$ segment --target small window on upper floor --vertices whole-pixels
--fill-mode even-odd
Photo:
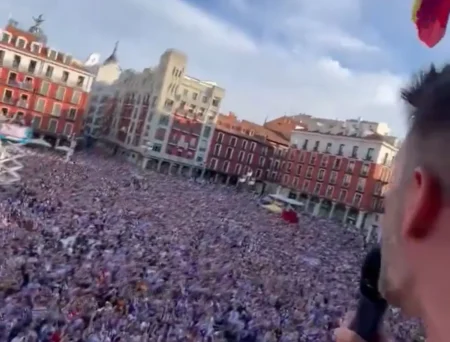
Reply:
[[[1,42],[5,43],[9,43],[11,39],[11,35],[10,34],[6,32],[2,32],[1,41]]]
[[[85,81],[85,77],[81,76],[78,76],[77,82],[77,86],[80,87],[82,87],[83,86]]]
[[[63,71],[62,76],[62,82],[66,83],[68,81],[69,77],[69,72],[65,71]]]
[[[220,98],[216,97],[215,97],[212,102],[212,105],[215,107],[219,107],[220,103]]]
[[[48,57],[51,59],[56,60],[57,56],[57,52],[55,50],[51,50],[51,48],[48,52]]]
[[[20,37],[19,37],[16,42],[16,46],[19,48],[25,49],[23,48],[25,48],[27,43],[25,39]]]

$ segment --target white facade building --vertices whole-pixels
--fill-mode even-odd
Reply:
[[[149,160],[157,160],[159,166],[163,162],[180,166],[194,166],[201,167],[206,159],[221,103],[225,93],[224,89],[217,86],[214,82],[204,81],[186,75],[187,57],[181,52],[169,48],[161,57],[158,65],[152,68],[147,68],[140,72],[129,70],[121,72],[120,77],[113,83],[115,107],[109,134],[105,138],[111,143],[118,146],[138,162],[139,157],[143,157],[142,163],[146,166]],[[179,145],[180,141],[189,142],[188,146],[184,144]],[[177,145],[177,152],[173,152],[173,144]],[[184,150],[181,154],[178,150]]]

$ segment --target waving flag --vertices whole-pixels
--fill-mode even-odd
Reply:
[[[433,47],[444,37],[448,21],[450,10],[450,0],[416,0],[413,7],[412,20],[416,25],[418,32],[419,39],[430,48]]]

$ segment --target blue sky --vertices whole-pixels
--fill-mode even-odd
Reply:
[[[31,25],[31,16],[43,13],[47,20],[43,26],[49,37],[49,45],[83,59],[93,52],[99,52],[105,59],[112,49],[116,40],[120,40],[119,57],[123,68],[141,69],[156,64],[161,53],[167,48],[179,48],[189,55],[188,74],[215,82],[227,89],[222,111],[234,111],[241,117],[259,122],[268,117],[301,112],[324,117],[355,118],[360,116],[364,119],[388,122],[396,134],[404,134],[403,108],[398,99],[398,90],[416,70],[432,62],[443,62],[450,53],[448,36],[437,48],[427,49],[418,41],[410,16],[412,1],[372,0],[133,0],[85,0],[71,1],[49,0],[1,0],[0,5],[0,16],[5,22],[9,14],[26,26]]]

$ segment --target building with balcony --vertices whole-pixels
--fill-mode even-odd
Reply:
[[[206,167],[208,178],[214,178],[216,182],[221,182],[227,184],[238,184],[239,178],[246,178],[258,188],[258,192],[274,192],[278,186],[277,182],[281,179],[280,167],[283,159],[289,146],[289,141],[278,134],[262,126],[252,122],[238,119],[235,114],[230,112],[228,115],[219,114],[209,151]]]
[[[47,43],[47,39],[40,26],[44,20],[40,17],[35,20],[35,24],[27,30],[20,27],[16,21],[10,20],[5,28],[0,30],[0,109],[4,115],[13,116],[21,123],[32,126],[36,135],[43,136],[55,143],[58,140],[67,140],[68,137],[79,134],[81,130],[89,92],[93,83],[94,75],[69,54],[58,51],[50,47]]]
[[[236,184],[239,177],[251,174],[257,183],[265,180],[266,173],[269,163],[269,152],[272,148],[271,144],[267,141],[265,135],[261,135],[263,128],[260,126],[258,130],[246,121],[239,121],[233,113],[227,115],[219,114],[211,142],[208,155],[206,167],[210,176],[214,177],[216,182],[223,182],[226,184]]]
[[[329,127],[325,130],[319,130],[315,125],[312,130],[305,124],[297,124],[291,134],[291,145],[281,166],[282,176],[280,184],[284,193],[304,201],[307,210],[318,216],[325,216],[354,224],[359,228],[364,227],[377,228],[383,211],[383,195],[386,190],[390,179],[392,163],[398,150],[398,141],[390,136],[379,134],[369,130],[358,130],[339,124]]]
[[[140,72],[129,70],[122,71],[120,76],[114,83],[114,95],[108,106],[108,113],[104,113],[109,123],[103,136],[103,140],[113,148],[116,152],[137,163],[142,163],[143,167],[151,169],[157,169],[167,172],[205,172],[205,163],[221,103],[225,93],[224,89],[217,86],[214,82],[204,81],[186,75],[187,63],[187,57],[182,53],[173,49],[169,49],[162,54],[158,65],[152,68],[147,68]]]

